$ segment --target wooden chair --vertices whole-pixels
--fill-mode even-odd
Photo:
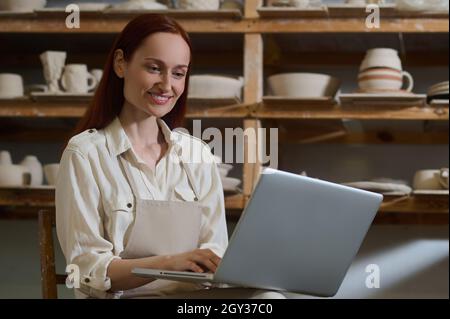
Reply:
[[[57,284],[65,284],[66,275],[56,274],[55,265],[55,259],[53,239],[53,234],[52,230],[55,225],[55,209],[44,209],[38,211],[38,217],[40,256],[41,278],[41,283],[42,295],[44,299],[57,299]]]

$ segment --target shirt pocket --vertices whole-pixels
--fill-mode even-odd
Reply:
[[[174,189],[175,195],[178,200],[191,202],[196,201],[198,201],[198,199],[192,189],[188,186],[181,185],[177,185]]]
[[[135,205],[134,200],[132,196],[114,196],[107,200],[106,199],[106,204],[105,206],[110,213],[115,213],[120,212],[131,213],[135,209]]]
[[[134,200],[132,196],[115,196],[117,197],[112,197],[106,200],[105,207],[106,212],[105,217],[106,224],[104,224],[107,235],[109,240],[111,240],[115,248],[122,249],[124,239],[129,231],[130,226],[133,222],[135,217],[135,204]]]

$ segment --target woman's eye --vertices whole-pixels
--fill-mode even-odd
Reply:
[[[160,68],[156,66],[148,66],[147,69],[151,72],[159,72],[160,70]]]
[[[177,72],[173,74],[175,75],[175,76],[179,78],[183,77],[186,75],[183,73]]]

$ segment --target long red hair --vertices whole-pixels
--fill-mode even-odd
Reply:
[[[102,78],[97,88],[92,101],[84,115],[77,125],[73,135],[79,134],[87,129],[103,129],[114,120],[114,118],[120,114],[125,100],[123,92],[124,84],[124,80],[118,77],[114,71],[114,54],[117,49],[123,50],[124,58],[127,62],[132,58],[133,54],[145,38],[154,33],[163,32],[171,33],[180,35],[186,42],[190,48],[192,61],[192,45],[188,35],[184,29],[173,19],[164,15],[156,14],[145,14],[137,17],[130,21],[116,39],[114,44],[108,55],[104,68]],[[162,118],[171,129],[182,126],[185,117],[187,96],[189,81],[189,67],[185,80],[185,89],[172,110]]]

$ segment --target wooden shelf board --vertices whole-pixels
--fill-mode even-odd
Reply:
[[[415,196],[385,196],[383,203],[380,209],[380,212],[385,213],[403,213],[408,214],[412,213],[419,214],[423,213],[438,214],[449,214],[449,195],[417,195]]]
[[[347,106],[343,107],[337,106],[332,107],[312,106],[303,105],[301,106],[291,106],[284,104],[277,106],[273,105],[269,106],[262,104],[252,112],[252,116],[257,118],[292,119],[348,119],[371,120],[449,120],[449,111],[448,107],[424,107],[382,106]]]
[[[101,18],[105,19],[109,18],[131,19],[139,15],[148,13],[163,14],[178,19],[238,19],[242,18],[242,14],[240,10],[236,9],[206,10],[183,10],[179,9],[157,10],[120,10],[109,8],[101,11],[81,11],[80,16],[84,18],[98,19]],[[56,18],[61,19],[65,19],[68,14],[65,12],[65,8],[44,8],[31,13],[32,16],[38,19]],[[8,14],[4,16],[13,16],[17,14]],[[24,16],[23,14],[19,15]]]
[[[93,15],[88,14],[81,18],[80,28],[67,28],[65,24],[65,18],[68,14],[57,14],[43,17],[35,16],[6,16],[0,17],[0,33],[63,33],[67,34],[80,33],[87,33],[91,34],[98,33],[119,33],[133,17],[137,16],[141,13],[129,14],[118,14],[120,13],[109,14]],[[175,16],[184,29],[191,33],[244,33],[248,28],[248,23],[226,12],[219,14],[209,15],[206,13],[201,14],[197,17],[191,14],[187,14],[183,16],[176,14]]]
[[[43,208],[54,207],[54,201],[55,191],[54,187],[43,186],[43,187],[34,188],[24,187],[14,187],[8,188],[4,187],[0,187],[0,206],[38,208]],[[225,205],[226,209],[243,209],[245,205],[244,200],[244,196],[241,194],[233,194],[235,195],[225,196]]]
[[[353,33],[357,32],[372,33],[449,33],[448,17],[428,17],[386,18],[382,19],[380,28],[367,28],[362,18],[319,18],[297,19],[268,19],[250,18],[238,19],[219,14],[207,18],[203,17],[178,16],[177,20],[189,33]],[[0,16],[0,33],[64,33],[68,34],[75,33],[119,33],[133,16],[123,16],[111,14],[105,14],[101,16],[85,16],[81,21],[80,28],[68,29],[65,24],[65,16],[48,17],[28,16]]]
[[[252,21],[248,28],[253,32],[268,33],[356,33],[360,32],[367,33],[420,33],[425,32],[444,33],[448,33],[449,29],[448,18],[421,18],[415,17],[413,18],[384,18],[381,22],[380,28],[367,28],[362,18],[330,18],[320,19],[316,18],[300,19],[257,19]]]
[[[19,99],[17,100],[0,100],[0,117],[24,117],[71,118],[78,118],[83,115],[87,107],[87,102],[79,101],[57,102],[35,102],[29,99]],[[188,103],[186,118],[220,118],[224,117],[231,118],[240,118],[248,116],[250,113],[248,105],[239,104],[233,105],[213,107],[209,108],[196,105],[191,107]]]

